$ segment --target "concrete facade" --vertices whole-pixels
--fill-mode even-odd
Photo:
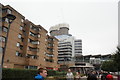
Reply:
[[[59,24],[51,27],[50,30],[50,35],[53,36],[66,35],[70,34],[69,33],[68,30],[69,32],[69,25],[65,23],[61,23],[63,24]]]
[[[79,40],[75,40],[74,43],[74,51],[75,55],[82,55],[82,40],[78,39]]]
[[[82,55],[82,40],[80,39],[75,39],[75,37],[70,34],[69,34],[68,30],[69,32],[69,25],[68,24],[64,24],[62,23],[51,27],[50,30],[50,34],[51,36],[55,36],[59,41],[58,44],[59,42],[58,47],[58,63],[61,64],[67,64],[69,66],[75,65],[74,58],[76,54],[78,55]]]

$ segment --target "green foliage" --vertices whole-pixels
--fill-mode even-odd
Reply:
[[[46,70],[48,71],[48,75],[51,76],[52,76],[56,75],[56,71],[54,70]]]
[[[37,74],[37,70],[25,69],[15,69],[7,68],[3,68],[2,71],[2,79],[5,80],[34,80],[34,76]],[[53,70],[46,70],[48,71],[48,79],[45,80],[54,80],[50,78],[49,77],[52,76],[57,79],[62,78],[62,79],[65,78],[66,72],[60,72]]]
[[[66,76],[67,73],[65,72],[58,72],[57,70],[56,75],[57,76]]]
[[[67,73],[63,71],[61,72],[53,70],[47,70],[48,72],[48,76],[65,76],[66,74]]]
[[[19,69],[13,69],[7,68],[3,68],[2,71],[2,79],[6,80],[10,79],[14,80],[13,79],[28,80],[34,80],[34,76],[36,75],[37,71],[38,70],[33,70]]]
[[[115,53],[114,54],[113,56],[112,54],[112,59],[109,61],[107,61],[103,62],[101,69],[107,71],[120,71],[120,47],[117,47],[117,49]]]
[[[112,72],[117,71],[117,69],[115,65],[117,65],[113,62],[115,61],[109,60],[111,61],[107,61],[103,62],[101,69],[105,71],[109,71]]]
[[[120,47],[117,47],[117,49],[114,55],[113,54],[113,59],[114,63],[116,63],[117,70],[120,71]]]

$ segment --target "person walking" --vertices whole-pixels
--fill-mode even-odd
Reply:
[[[80,80],[81,77],[79,72],[76,72],[75,76],[75,80]]]
[[[43,68],[39,68],[38,70],[38,74],[34,77],[35,79],[36,80],[44,80],[44,79],[47,75],[47,70]]]
[[[101,80],[107,80],[106,77],[108,74],[108,72],[104,71],[103,71],[101,75]]]
[[[94,71],[93,71],[88,75],[87,80],[97,80],[96,72]]]
[[[67,80],[74,80],[74,76],[71,70],[72,69],[68,69],[68,71],[66,75]]]
[[[109,72],[107,76],[106,75],[106,80],[113,80],[113,77]]]

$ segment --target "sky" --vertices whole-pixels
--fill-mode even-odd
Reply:
[[[40,26],[44,27],[48,32],[50,27],[61,23],[65,23],[69,24],[69,33],[73,35],[77,39],[81,39],[82,41],[82,42],[83,55],[87,55],[106,54],[110,54],[115,52],[118,44],[118,0],[1,0],[0,3],[2,3],[4,5],[9,5],[12,7],[24,16],[24,17],[32,22],[37,25],[42,25]]]

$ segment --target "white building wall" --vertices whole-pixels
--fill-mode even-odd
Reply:
[[[60,42],[70,42],[72,46],[72,57],[74,57],[74,37],[72,36],[65,35],[61,35],[59,36],[55,36],[59,41]]]
[[[67,56],[72,59],[70,60],[73,60],[73,58],[75,55],[75,42],[76,38],[75,40],[74,36],[70,35],[68,31],[69,31],[69,24],[63,23],[61,24],[59,24],[51,27],[50,30],[50,34],[51,36],[55,36],[59,41],[58,54],[58,60],[62,60],[61,61],[65,59],[66,55]],[[71,46],[64,46],[64,44],[67,45],[67,43],[68,41],[68,45],[71,45]],[[68,56],[66,50],[67,48],[68,50],[68,54]],[[72,51],[70,48],[71,48],[71,47],[72,46]],[[71,55],[69,55],[69,54],[73,54]],[[72,57],[69,57],[70,56]]]
[[[71,55],[72,53],[71,57],[71,61],[72,61],[74,56],[76,56],[74,55],[78,53],[76,53],[75,52],[75,46],[81,46],[76,48],[82,49],[81,48],[82,46],[82,42],[80,42],[79,43],[80,39],[77,40],[73,37],[75,36],[63,35],[58,35],[60,36],[55,36],[59,41],[59,43],[63,43],[70,42],[72,46],[72,50]],[[64,47],[58,47],[58,49],[62,48]],[[80,53],[78,54],[82,55],[82,53]],[[71,48],[69,47],[67,46],[67,48]],[[62,54],[60,52],[58,54]],[[58,61],[60,59],[59,57]],[[74,42],[77,41],[78,41],[78,42]],[[58,44],[61,45],[63,44]],[[62,55],[65,56],[67,55]],[[65,46],[64,48],[66,48]],[[63,51],[65,50],[61,50]],[[79,49],[78,51],[80,51]],[[64,53],[66,52],[62,52]],[[76,44],[75,45],[75,43],[76,43]],[[80,45],[80,43],[81,43],[81,44]],[[67,44],[66,43],[66,45],[67,45]],[[81,52],[82,52],[82,51],[81,50]],[[58,55],[58,56],[59,56],[60,55]],[[62,59],[62,58],[61,57],[61,59]]]
[[[82,41],[83,40],[78,39],[74,40],[74,47],[75,45],[74,49],[74,53],[77,54],[82,55]]]

